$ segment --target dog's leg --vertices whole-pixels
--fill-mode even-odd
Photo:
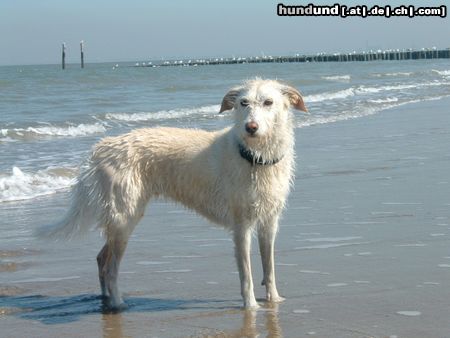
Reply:
[[[239,272],[241,288],[241,294],[243,298],[244,303],[244,307],[247,309],[251,308],[254,309],[259,307],[254,295],[253,283],[251,267],[251,259],[250,255],[251,245],[251,228],[249,227],[243,228],[245,229],[238,228],[234,230],[235,255]]]
[[[100,286],[102,290],[102,295],[108,296],[107,300],[110,307],[114,309],[120,309],[125,306],[117,284],[118,273],[120,262],[127,246],[129,234],[127,231],[119,230],[113,230],[107,234],[107,242],[100,252],[98,257]]]
[[[274,302],[280,302],[285,299],[279,295],[277,290],[275,278],[274,255],[274,244],[277,231],[278,227],[278,220],[277,218],[270,222],[265,223],[267,224],[262,224],[258,229],[258,238],[264,277],[261,285],[266,285],[266,295],[267,301]]]
[[[105,279],[105,267],[107,256],[108,248],[108,244],[106,243],[101,250],[97,256],[98,271],[99,275],[99,280],[101,289],[101,293],[103,297],[107,297],[109,295],[106,288]]]

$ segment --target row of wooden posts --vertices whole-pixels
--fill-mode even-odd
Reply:
[[[240,58],[216,58],[196,60],[165,61],[156,65],[150,62],[141,64],[137,63],[136,66],[154,67],[161,66],[187,66],[210,65],[230,64],[253,63],[273,63],[296,62],[338,62],[361,61],[392,60],[406,60],[450,58],[450,48],[437,50],[436,46],[430,49],[414,50],[410,49],[406,50],[394,50],[362,52],[344,53],[336,53],[332,54],[320,53],[316,55],[301,55],[297,54],[293,56],[271,56]],[[66,69],[66,44],[62,43],[62,69]],[[81,68],[84,68],[84,41],[80,41],[80,46]]]
[[[65,69],[66,67],[66,44],[64,43],[62,43],[62,69]],[[84,40],[80,41],[80,50],[81,64],[81,68],[84,68]]]
[[[319,53],[315,55],[302,55],[298,54],[291,56],[267,56],[220,58],[198,59],[186,60],[164,61],[158,64],[149,63],[145,64],[135,64],[139,67],[180,66],[222,65],[229,64],[264,63],[317,62],[352,62],[356,61],[407,60],[434,59],[450,59],[450,48],[444,49],[430,48],[432,49],[411,50],[413,49],[403,50],[382,50],[363,52],[341,53],[328,54],[324,53]]]

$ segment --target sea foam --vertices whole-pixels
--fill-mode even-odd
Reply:
[[[60,126],[50,125],[23,128],[3,129],[0,130],[0,137],[16,140],[28,140],[37,139],[45,137],[74,137],[87,136],[92,134],[105,133],[107,128],[101,123],[95,123],[93,124],[84,124]]]
[[[328,100],[342,99],[346,98],[350,96],[354,96],[355,92],[354,88],[348,88],[346,89],[333,92],[327,92],[316,94],[308,95],[304,97],[304,99],[307,103],[314,102],[320,102]]]
[[[367,100],[368,102],[377,104],[390,103],[394,102],[398,102],[399,99],[396,97],[385,97],[387,98],[375,99],[371,99]]]
[[[350,81],[351,77],[350,75],[335,75],[333,76],[324,76],[321,78],[327,80],[332,81],[346,82]]]
[[[53,174],[49,171],[39,171],[35,173],[29,173],[23,172],[19,167],[13,167],[11,175],[0,176],[0,202],[17,201],[31,199],[36,197],[55,193],[60,190],[70,187],[74,182],[72,177],[66,176],[61,176]]]
[[[340,90],[336,91],[331,91],[308,95],[304,96],[305,103],[313,103],[334,100],[340,100],[345,99],[349,97],[360,96],[368,96],[371,94],[376,94],[381,92],[390,91],[402,91],[410,89],[417,89],[425,87],[432,87],[450,85],[450,82],[446,81],[433,81],[429,82],[419,83],[399,84],[378,86],[367,86],[363,85],[355,86]]]
[[[370,76],[375,77],[406,77],[410,76],[414,74],[413,72],[389,72],[387,73],[375,73],[370,75]]]
[[[193,116],[203,115],[207,114],[218,113],[220,109],[220,105],[210,105],[194,108],[185,108],[170,110],[164,110],[153,112],[146,112],[128,113],[124,112],[112,113],[107,113],[104,117],[108,120],[115,120],[127,122],[134,122],[160,120],[164,120],[182,118]]]
[[[450,70],[437,70],[433,69],[432,72],[439,74],[438,75],[444,76],[448,77],[446,76],[450,76]]]
[[[407,104],[416,103],[424,101],[430,101],[437,100],[450,95],[445,95],[441,96],[433,97],[428,97],[421,99],[417,99],[400,102],[393,101],[391,102],[384,100],[380,99],[380,102],[375,102],[371,99],[371,103],[379,103],[374,106],[368,106],[364,108],[358,108],[354,110],[343,111],[342,113],[336,115],[326,116],[311,116],[297,123],[297,128],[301,128],[316,125],[332,123],[354,119],[372,115],[384,110],[390,109],[396,107],[402,106]]]

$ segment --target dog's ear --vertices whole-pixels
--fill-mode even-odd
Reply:
[[[308,112],[308,111],[304,103],[301,93],[296,89],[290,86],[286,85],[282,87],[282,93],[287,96],[292,107],[296,109],[304,112]]]
[[[229,91],[224,97],[222,101],[220,110],[219,114],[225,111],[233,109],[236,99],[240,94],[242,88],[238,87],[240,88],[234,88]]]

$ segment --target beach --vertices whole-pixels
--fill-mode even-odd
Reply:
[[[56,242],[37,241],[29,234],[33,227],[59,217],[69,204],[67,191],[15,203],[4,203],[1,208],[2,236],[0,251],[0,318],[2,337],[178,337],[376,337],[441,338],[450,336],[449,312],[450,304],[450,161],[449,97],[404,104],[369,115],[330,123],[318,123],[296,129],[297,166],[295,184],[281,222],[276,248],[276,266],[279,292],[287,299],[284,303],[273,305],[263,303],[264,289],[259,283],[262,276],[257,246],[254,240],[252,257],[256,296],[262,306],[258,311],[242,311],[238,277],[233,255],[233,245],[229,234],[182,207],[166,201],[157,201],[151,204],[131,239],[122,264],[119,282],[129,309],[113,315],[101,307],[95,257],[102,245],[102,238],[95,232],[82,241]]]

